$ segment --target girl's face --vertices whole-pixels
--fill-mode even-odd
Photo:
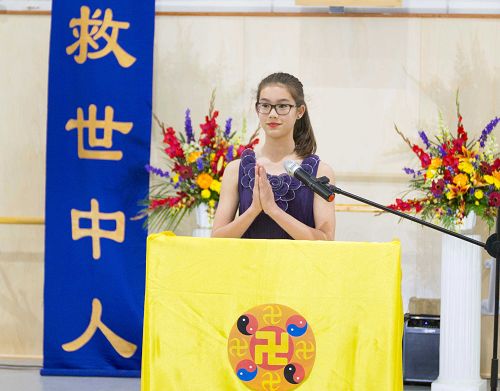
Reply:
[[[267,136],[276,137],[282,137],[291,133],[293,134],[294,125],[297,119],[301,117],[305,111],[304,104],[296,108],[296,103],[289,91],[285,86],[278,84],[266,85],[261,91],[259,99],[256,105],[257,112],[261,126],[264,130]]]

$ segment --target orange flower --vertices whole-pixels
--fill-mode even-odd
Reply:
[[[460,187],[464,187],[468,184],[469,180],[466,174],[457,174],[453,179],[453,183]]]
[[[448,184],[447,187],[449,191],[449,192],[446,193],[446,197],[450,200],[456,198],[457,196],[461,196],[466,193],[469,189],[471,185],[469,184],[463,186],[459,185]]]
[[[210,186],[213,180],[212,176],[206,173],[202,173],[197,177],[196,182],[201,189],[208,189]]]
[[[202,154],[202,152],[198,151],[194,151],[196,152],[191,152],[187,157],[187,159],[188,163],[192,163],[196,161]]]

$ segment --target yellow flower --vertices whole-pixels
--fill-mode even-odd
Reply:
[[[479,202],[477,201],[475,201],[475,205],[479,205]]]
[[[468,183],[469,182],[468,177],[464,174],[457,174],[453,179],[453,183],[454,183],[459,187],[465,187]]]
[[[431,164],[429,166],[429,170],[435,170],[441,166],[442,162],[443,161],[439,158],[434,158],[431,160]]]
[[[484,195],[484,194],[482,190],[478,189],[479,190],[476,190],[474,194],[477,199],[482,199]]]
[[[426,177],[426,179],[431,179],[435,176],[436,172],[436,170],[435,169],[431,169],[429,168],[425,175]]]
[[[178,183],[179,181],[179,175],[177,174],[175,174],[172,178],[174,184]]]
[[[200,151],[196,151],[191,153],[187,156],[187,159],[188,163],[192,163],[196,161],[202,154],[202,152]]]
[[[197,177],[196,182],[201,189],[208,189],[210,186],[213,180],[213,179],[209,174],[205,173],[202,173]]]
[[[208,203],[209,206],[213,208],[215,205],[216,201],[214,200],[210,200]]]
[[[500,171],[493,171],[492,175],[485,175],[484,178],[487,183],[490,184],[494,185],[496,189],[500,189]]]
[[[207,189],[205,189],[201,191],[201,197],[205,199],[206,199],[210,198],[211,194],[211,191]]]
[[[220,193],[221,186],[221,182],[219,181],[214,179],[211,183],[209,188],[214,191],[218,193]]]
[[[224,162],[224,157],[222,156],[220,156],[219,161],[218,159],[216,170],[217,168],[217,172],[220,172],[223,166]]]
[[[460,159],[460,164],[459,162],[458,168],[462,171],[467,173],[470,174],[474,172],[474,168],[469,159]]]

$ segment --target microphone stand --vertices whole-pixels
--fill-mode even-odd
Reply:
[[[391,213],[433,229],[460,239],[484,248],[490,256],[496,258],[495,281],[494,327],[493,344],[493,355],[491,363],[491,391],[497,391],[498,367],[497,347],[498,343],[499,282],[500,256],[500,206],[497,211],[496,232],[490,236],[485,243],[476,240],[415,217],[401,212],[345,191],[335,186],[328,183],[329,179],[326,177],[317,178],[317,182],[327,186],[330,190],[332,195],[339,194],[372,206],[381,210]]]

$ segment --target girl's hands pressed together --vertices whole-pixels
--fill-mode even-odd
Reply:
[[[257,214],[261,212],[263,210],[260,199],[259,167],[260,166],[256,164],[255,169],[255,174],[253,190],[253,195],[252,202],[250,206]]]
[[[271,186],[269,182],[265,168],[262,166],[257,164],[259,176],[259,191],[260,201],[262,209],[265,213],[269,215],[278,208],[274,198],[274,194]]]

